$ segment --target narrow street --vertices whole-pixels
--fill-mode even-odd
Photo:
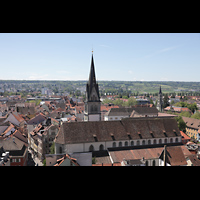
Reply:
[[[43,164],[37,157],[33,155],[32,151],[28,148],[28,161],[27,165],[30,166],[43,166]]]

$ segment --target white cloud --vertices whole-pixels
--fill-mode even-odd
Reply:
[[[164,48],[160,50],[146,56],[145,57],[145,58],[149,58],[164,52],[170,51],[175,49],[183,45],[176,45],[178,46],[167,47],[169,48]]]

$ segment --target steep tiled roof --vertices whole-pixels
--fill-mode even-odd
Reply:
[[[176,146],[169,146],[171,147],[167,147],[166,150],[166,159],[167,163],[168,163],[172,166],[188,165],[187,164],[185,157],[181,148],[182,147]],[[164,150],[161,154],[160,158],[162,158],[164,153]]]
[[[39,114],[33,118],[28,121],[28,124],[32,125],[33,124],[37,124],[45,120],[47,117],[41,113]]]
[[[61,127],[56,138],[55,142],[60,144],[73,143],[78,143],[100,141],[113,141],[113,137],[116,140],[127,140],[131,137],[132,140],[140,139],[157,138],[173,137],[180,136],[180,132],[178,128],[176,120],[172,118],[134,118],[118,121],[108,121],[82,122],[68,123],[64,122]]]
[[[195,119],[186,117],[182,117],[182,118],[186,124],[186,126],[191,128],[198,129],[200,128],[200,120],[199,119]]]

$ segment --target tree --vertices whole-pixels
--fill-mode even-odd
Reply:
[[[185,122],[184,121],[181,116],[177,116],[179,117],[175,117],[176,120],[178,124],[179,130],[185,132],[186,131],[186,127],[187,127]]]
[[[187,108],[189,108],[194,114],[195,110],[198,110],[197,105],[198,104],[194,103],[193,104],[189,104],[188,103]]]
[[[137,102],[135,98],[129,98],[127,104],[126,102],[127,106],[133,106],[137,104]]]
[[[169,99],[167,94],[164,95],[163,103],[163,107],[166,108],[168,105],[169,107]]]
[[[184,112],[181,112],[179,116],[190,117],[191,117],[191,113],[187,111],[182,111]]]
[[[191,118],[198,119],[200,119],[200,114],[197,110],[197,112],[191,116]]]

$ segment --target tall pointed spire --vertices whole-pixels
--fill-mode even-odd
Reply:
[[[100,109],[101,107],[101,103],[99,93],[99,89],[98,85],[96,81],[95,71],[93,53],[93,49],[92,52],[91,65],[90,70],[89,79],[86,85],[86,95],[85,106],[84,117],[84,121],[101,121],[101,113]]]
[[[161,88],[161,84],[160,87],[159,94],[161,94],[162,93]]]
[[[88,83],[91,88],[93,85],[94,84],[96,84],[95,70],[94,65],[93,52],[92,54],[91,65],[89,79]]]

